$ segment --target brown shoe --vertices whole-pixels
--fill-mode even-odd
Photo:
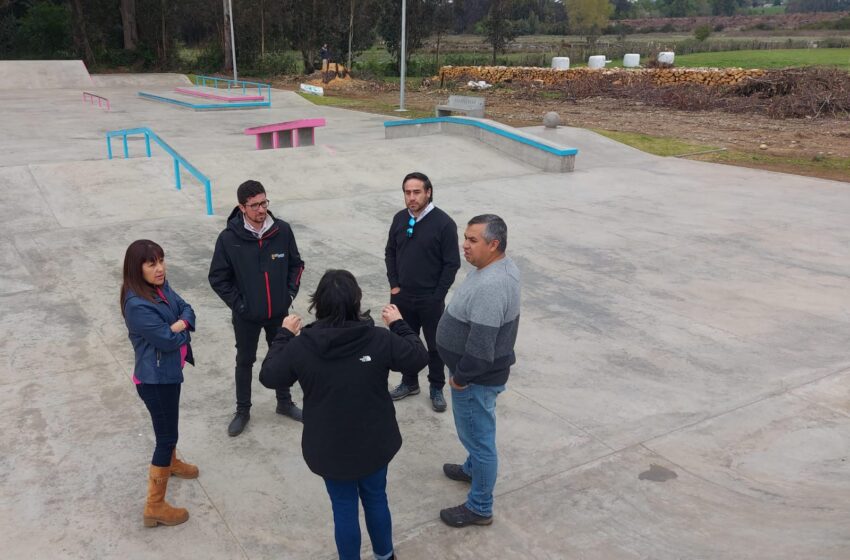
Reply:
[[[143,515],[143,522],[146,527],[154,527],[160,524],[171,526],[181,524],[188,520],[189,516],[187,509],[173,507],[165,501],[168,483],[171,473],[171,467],[158,467],[151,464],[149,472],[148,493]]]
[[[171,475],[184,479],[196,479],[199,475],[199,470],[197,466],[184,462],[177,458],[176,452],[176,448],[173,450],[170,468],[171,470]]]

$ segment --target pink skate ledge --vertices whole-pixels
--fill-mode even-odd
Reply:
[[[244,129],[244,135],[256,135],[256,149],[272,149],[315,145],[315,128],[325,126],[326,122],[324,118],[314,118],[310,119],[303,119],[272,124]]]
[[[186,95],[220,101],[233,102],[258,101],[264,101],[266,97],[259,95],[225,95],[189,88],[178,87],[173,91]]]

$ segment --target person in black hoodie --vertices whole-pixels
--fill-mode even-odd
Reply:
[[[218,236],[208,276],[211,286],[232,311],[232,321],[236,342],[235,384],[236,388],[236,412],[228,427],[229,436],[238,436],[250,420],[252,369],[255,361],[260,332],[265,329],[266,340],[269,346],[299,290],[304,264],[299,254],[292,230],[288,223],[275,217],[268,209],[269,202],[262,184],[257,181],[249,180],[240,185],[237,191],[238,205],[228,217],[227,226]],[[278,413],[302,421],[301,411],[292,400],[289,387],[280,387],[276,392]]]
[[[304,426],[302,438],[302,452],[308,467],[324,479],[332,503],[336,542],[340,560],[359,559],[361,537],[358,519],[358,496],[362,503],[375,558],[382,560],[393,558],[391,517],[386,496],[386,480],[388,464],[401,447],[402,441],[388,387],[389,370],[419,370],[427,364],[428,354],[420,339],[404,321],[395,304],[383,307],[382,318],[389,330],[375,327],[371,319],[360,313],[361,291],[353,275],[346,270],[327,270],[310,298],[310,311],[315,310],[316,321],[301,329],[301,319],[295,314],[286,317],[262,365],[259,381],[267,387],[276,389],[291,386],[297,379],[304,392]]]

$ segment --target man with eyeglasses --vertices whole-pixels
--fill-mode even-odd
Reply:
[[[218,236],[208,276],[211,286],[232,311],[232,321],[236,342],[235,384],[236,388],[236,412],[228,427],[229,436],[238,436],[250,421],[252,371],[261,331],[265,331],[266,342],[270,345],[299,290],[304,263],[300,257],[292,229],[288,223],[275,217],[268,209],[269,203],[263,186],[259,181],[249,180],[240,185],[237,190],[238,204],[227,219],[227,226]],[[276,412],[302,422],[302,412],[292,400],[290,389],[278,389]]]
[[[392,303],[397,306],[408,325],[418,334],[422,329],[429,354],[428,377],[432,407],[436,412],[444,412],[447,406],[443,393],[445,382],[444,364],[437,350],[435,339],[437,326],[444,309],[446,296],[460,266],[457,226],[450,216],[433,204],[433,187],[428,177],[422,173],[414,172],[405,176],[402,185],[406,208],[397,213],[392,220],[385,252],[385,259]],[[392,400],[397,400],[420,393],[418,371],[403,371],[401,383],[391,391]]]

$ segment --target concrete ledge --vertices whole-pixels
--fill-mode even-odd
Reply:
[[[578,150],[559,145],[525,133],[509,126],[489,120],[466,117],[437,117],[431,118],[384,122],[386,139],[413,137],[441,133],[472,137],[498,150],[548,172],[569,172],[574,170],[574,163]]]
[[[201,90],[200,87],[192,88],[177,87],[173,90],[180,94],[219,101],[231,102],[265,101],[265,97],[261,95],[246,95],[230,94],[217,92],[213,89],[209,90]]]
[[[140,97],[154,101],[167,103],[195,110],[212,110],[235,109],[271,107],[271,100],[259,102],[234,102],[212,103],[203,103],[199,104],[155,94],[141,91],[137,93]]]

